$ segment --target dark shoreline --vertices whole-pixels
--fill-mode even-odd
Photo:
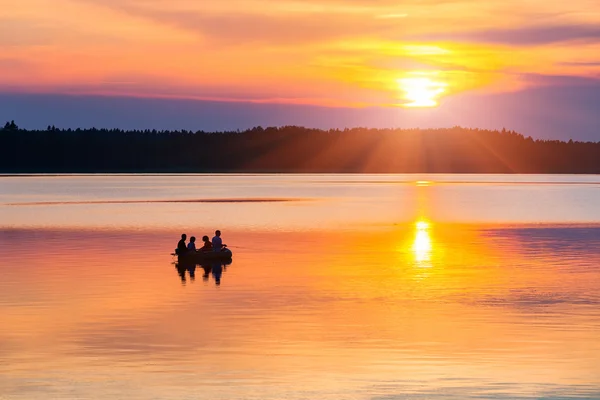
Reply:
[[[343,171],[191,171],[187,170],[179,171],[145,171],[75,171],[71,170],[59,171],[28,171],[24,172],[12,171],[7,172],[0,170],[0,177],[4,178],[17,177],[35,177],[70,176],[119,175],[157,175],[168,176],[191,175],[254,175],[258,176],[265,175],[372,175],[421,175],[425,174],[430,175],[556,175],[579,176],[588,175],[595,176],[600,175],[600,172],[498,172],[476,171],[457,172],[455,171],[416,171],[405,172],[401,171],[379,172]]]
[[[358,128],[339,130],[318,130],[294,126],[265,128],[257,127],[242,132],[164,131],[125,131],[114,129],[63,130],[50,127],[46,130],[29,131],[8,126],[0,130],[0,174],[170,174],[354,174],[358,173],[381,174],[565,174],[600,174],[600,142],[590,142],[539,140],[509,130],[495,131],[455,127],[444,129],[378,129]]]

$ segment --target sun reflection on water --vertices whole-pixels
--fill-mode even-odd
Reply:
[[[418,267],[427,268],[431,267],[432,242],[430,232],[430,223],[422,220],[416,223],[416,233],[412,248],[415,261]]]

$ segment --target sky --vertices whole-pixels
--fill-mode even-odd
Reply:
[[[513,129],[533,138],[600,140],[600,3],[596,0],[549,1],[545,0],[226,0],[0,0],[0,120],[14,119],[23,128],[39,128],[52,124],[63,127],[99,127],[219,130],[290,124],[321,128],[368,127],[441,127],[459,125],[468,127]]]

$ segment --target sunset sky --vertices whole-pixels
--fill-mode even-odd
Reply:
[[[600,140],[600,3],[596,0],[549,1],[545,0],[404,0],[31,0],[3,1],[0,22],[0,119],[15,119],[22,127],[35,128],[53,124],[63,127],[90,126],[132,128],[241,129],[257,125],[300,125],[326,128],[351,126],[394,127],[439,127],[457,125],[487,128],[510,128],[535,137]]]

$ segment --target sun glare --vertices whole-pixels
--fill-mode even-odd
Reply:
[[[400,88],[404,93],[403,97],[407,102],[402,105],[406,107],[433,107],[439,105],[437,100],[446,90],[447,84],[432,79],[428,77],[408,77],[397,80]]]
[[[429,222],[423,221],[418,221],[416,224],[416,233],[415,238],[413,244],[413,250],[415,258],[416,263],[421,267],[429,267],[431,258],[432,246],[432,242],[429,230],[430,226]]]

